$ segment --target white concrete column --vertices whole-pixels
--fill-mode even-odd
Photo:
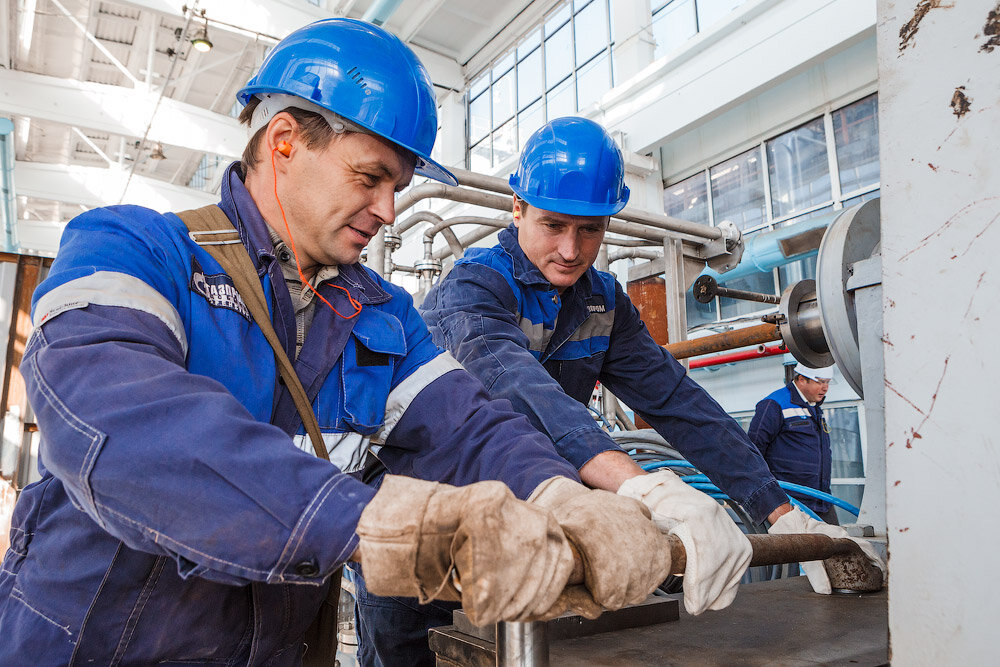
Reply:
[[[1000,615],[1000,585],[993,564],[1000,549],[1000,457],[995,380],[1000,374],[996,343],[1000,326],[1000,266],[995,259],[1000,242],[1000,169],[997,165],[997,148],[1000,144],[1000,42],[996,0],[931,3],[908,0],[878,0],[878,24],[880,151],[881,164],[887,516],[889,547],[889,624],[893,665],[991,665],[996,659],[996,620]]]
[[[439,131],[435,145],[435,158],[444,165],[464,168],[465,164],[466,122],[466,114],[463,94],[451,91],[438,95],[439,109]]]
[[[611,0],[610,7],[612,18],[614,48],[613,52],[617,76],[616,85],[628,79],[652,62],[655,44],[650,26],[652,18],[649,2],[632,0]]]

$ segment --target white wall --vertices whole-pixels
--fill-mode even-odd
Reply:
[[[882,232],[885,344],[887,503],[889,546],[889,618],[892,661],[899,665],[983,665],[996,663],[996,624],[1000,614],[1000,587],[993,571],[1000,544],[1000,455],[997,436],[997,403],[992,386],[1000,371],[997,343],[1000,326],[1000,274],[995,256],[1000,239],[1000,166],[996,158],[1000,139],[1000,45],[986,51],[988,14],[996,9],[996,0],[965,0],[929,9],[906,48],[901,48],[900,28],[913,19],[915,2],[880,0],[878,28],[882,196]],[[968,112],[958,117],[951,106],[957,90],[971,101]]]

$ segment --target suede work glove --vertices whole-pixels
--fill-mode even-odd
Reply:
[[[648,508],[657,527],[663,532],[678,537],[686,549],[686,564],[683,579],[684,604],[688,614],[697,615],[708,609],[717,610],[727,607],[736,596],[738,584],[752,557],[752,546],[719,503],[707,495],[690,487],[670,470],[642,475],[625,480],[617,494],[638,500]]]
[[[554,616],[567,609],[589,618],[596,618],[603,608],[613,610],[644,601],[670,573],[670,558],[669,545],[650,520],[648,513],[641,504],[606,491],[593,490],[566,478],[557,477],[546,480],[536,488],[529,499],[532,504],[550,509],[566,535],[578,550],[583,561],[586,588],[570,586],[550,614]]]
[[[542,508],[519,501],[501,481],[483,481],[462,488],[387,474],[380,489],[362,513],[356,530],[360,540],[358,550],[367,587],[376,595],[416,597],[421,604],[433,599],[460,601],[471,622],[480,626],[503,621],[534,620],[553,607],[574,567],[569,543],[554,517]]]
[[[778,518],[773,525],[768,528],[768,533],[773,534],[817,533],[834,538],[847,538],[857,543],[865,554],[885,575],[886,568],[884,563],[870,542],[850,536],[845,529],[839,526],[817,521],[798,508],[794,508]],[[829,594],[833,591],[822,560],[800,563],[801,569],[806,575],[814,591],[821,594]]]

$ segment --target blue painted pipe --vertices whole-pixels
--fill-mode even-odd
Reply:
[[[4,251],[9,252],[15,252],[19,249],[16,200],[13,175],[15,163],[15,154],[13,142],[14,123],[9,119],[0,117],[0,225],[2,223]]]
[[[376,0],[365,12],[361,19],[379,26],[383,25],[398,8],[401,4],[403,0]]]
[[[744,252],[740,262],[734,269],[722,274],[706,267],[700,274],[711,276],[720,284],[762,272],[768,272],[775,268],[803,259],[817,255],[818,248],[787,257],[781,250],[781,241],[815,229],[828,227],[843,210],[838,210],[768,232],[754,234],[745,244]]]

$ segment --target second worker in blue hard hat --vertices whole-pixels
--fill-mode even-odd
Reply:
[[[599,380],[760,522],[766,519],[780,527],[792,518],[801,533],[816,529],[799,509],[793,509],[759,453],[739,426],[648,333],[636,309],[613,275],[593,268],[611,217],[628,203],[623,156],[606,130],[588,119],[568,117],[550,121],[528,139],[510,183],[513,193],[513,223],[499,234],[499,244],[489,249],[470,248],[443,280],[429,292],[420,310],[436,342],[450,350],[466,369],[483,381],[493,397],[506,399],[552,440],[558,452],[578,470],[583,483],[643,501],[661,530],[677,535],[686,546],[687,564],[683,579],[685,608],[692,614],[729,605],[751,556],[748,542],[718,502],[686,485],[672,471],[645,474],[595,421],[586,406]]]
[[[584,488],[547,440],[504,403],[496,400],[445,351],[435,345],[408,294],[358,263],[362,247],[395,216],[394,196],[417,173],[453,183],[453,177],[430,158],[437,126],[434,90],[424,67],[400,40],[375,25],[333,18],[297,30],[273,47],[256,75],[238,95],[251,135],[242,159],[225,169],[219,203],[196,212],[219,226],[189,233],[189,217],[136,206],[102,207],[69,222],[50,273],[33,295],[34,325],[21,366],[40,432],[40,481],[23,488],[14,511],[10,545],[0,566],[0,664],[126,664],[333,665],[340,565],[360,558],[369,585],[380,592],[459,600],[479,623],[538,618],[567,606],[590,614],[641,600],[670,569],[662,538],[640,503]],[[573,517],[523,500],[531,494],[552,496],[553,486],[575,493]],[[585,558],[587,589],[563,593],[573,566],[570,538]],[[621,533],[641,542],[631,561],[612,549]],[[333,624],[312,622],[332,594]],[[293,359],[279,377],[275,353]],[[228,262],[219,247],[224,245],[244,268]]]

